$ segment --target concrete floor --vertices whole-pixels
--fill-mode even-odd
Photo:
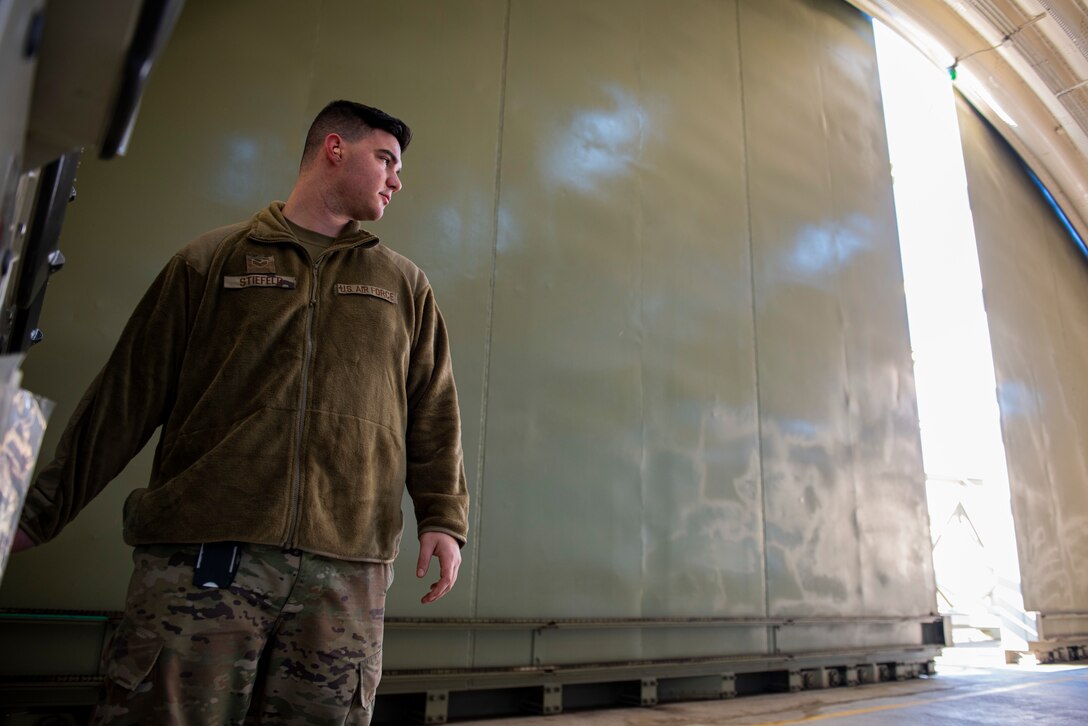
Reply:
[[[938,676],[908,681],[789,694],[750,696],[730,700],[667,704],[651,708],[620,709],[562,714],[558,716],[489,719],[482,721],[457,721],[457,726],[713,726],[723,724],[774,726],[818,722],[826,726],[991,725],[1044,723],[1050,726],[1082,725],[1088,723],[1088,665],[1005,665],[995,661],[981,664],[954,657],[938,659]]]

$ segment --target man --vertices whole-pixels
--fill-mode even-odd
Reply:
[[[421,601],[434,603],[454,586],[467,530],[467,497],[460,442],[460,423],[446,330],[427,279],[414,264],[380,244],[358,222],[379,219],[400,186],[401,155],[412,137],[406,124],[374,108],[336,100],[319,113],[309,130],[297,183],[285,204],[274,203],[246,222],[208,232],[175,254],[135,310],[110,359],[76,409],[51,464],[44,468],[26,500],[16,550],[52,539],[120,470],[162,425],[149,487],[133,492],[124,505],[124,539],[136,548],[124,619],[103,657],[107,684],[95,723],[369,723],[381,666],[382,617],[402,528],[400,501],[405,483],[413,500],[420,542],[417,576],[424,577],[432,557],[439,558],[440,576]]]

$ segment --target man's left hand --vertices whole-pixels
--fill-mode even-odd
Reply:
[[[461,562],[460,548],[456,539],[450,535],[442,532],[426,532],[420,536],[420,551],[417,566],[417,578],[423,578],[427,574],[432,556],[438,557],[440,568],[440,579],[433,584],[420,601],[425,605],[436,601],[448,593],[455,584]]]

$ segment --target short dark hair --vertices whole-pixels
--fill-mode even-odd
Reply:
[[[376,108],[346,100],[334,100],[326,105],[317,115],[311,125],[306,138],[302,159],[303,166],[317,154],[328,134],[336,133],[349,141],[355,141],[371,130],[383,130],[394,136],[399,143],[402,152],[407,148],[412,138],[412,132],[406,123]]]

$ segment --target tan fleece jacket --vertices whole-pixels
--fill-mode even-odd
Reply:
[[[124,505],[124,537],[129,544],[190,543],[233,540],[295,548],[349,560],[389,562],[396,556],[402,531],[401,496],[405,484],[413,501],[419,532],[441,531],[466,540],[468,498],[462,462],[459,413],[446,330],[427,279],[421,270],[357,225],[351,225],[314,261],[288,228],[279,202],[247,222],[208,232],[175,255],[139,303],[110,358],[78,406],[58,446],[55,460],[43,469],[28,496],[20,526],[38,543],[52,538],[123,469],[162,424],[149,486],[133,492]]]

